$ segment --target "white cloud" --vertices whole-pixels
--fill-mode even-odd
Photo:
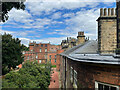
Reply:
[[[55,13],[54,13],[51,18],[53,19],[57,19],[61,18],[61,13],[59,12]]]
[[[76,38],[78,31],[85,31],[85,35],[88,36],[89,36],[93,39],[95,39],[97,36],[97,24],[96,20],[99,16],[99,9],[95,9],[98,4],[99,6],[99,3],[100,1],[105,3],[107,5],[111,5],[105,2],[109,0],[89,0],[58,0],[38,0],[32,1],[34,0],[27,0],[29,1],[25,2],[26,6],[26,10],[17,10],[13,8],[9,13],[9,19],[6,23],[12,25],[3,26],[6,27],[11,27],[18,28],[22,28],[22,30],[17,32],[11,31],[1,30],[0,32],[5,32],[12,34],[12,35],[21,37],[22,43],[28,44],[28,41],[31,39],[25,38],[27,36],[31,38],[38,37],[38,38],[40,37],[37,32],[33,31],[27,31],[23,29],[31,29],[41,31],[45,31],[43,30],[48,29],[53,27],[57,27],[57,25],[54,24],[66,24],[67,27],[65,29],[63,28],[59,30],[58,27],[57,30],[53,30],[53,32],[49,33],[45,32],[48,34],[58,34],[63,35],[66,37],[58,38],[48,38],[37,40],[35,41],[40,42],[48,42],[50,41],[52,43],[60,43],[63,38],[68,37],[74,37]],[[81,9],[83,10],[76,12],[78,13],[72,13],[62,12],[60,11],[65,9],[72,10],[83,7],[81,8],[85,7],[92,8],[94,9],[87,10]],[[57,21],[54,19],[58,19],[62,17],[69,17],[69,19],[66,19],[62,21]],[[44,15],[49,15],[49,17],[44,18],[46,17],[40,18]],[[111,0],[108,2],[112,2],[115,0]],[[35,18],[34,15],[36,16],[40,16]],[[55,12],[55,11],[59,10],[59,12]],[[28,9],[29,11],[29,12],[27,11]],[[52,17],[51,18],[51,19],[48,18]],[[33,35],[28,35],[31,34]],[[31,36],[34,35],[36,36]]]
[[[66,13],[68,14],[64,14],[63,17],[72,17],[76,14],[72,13]]]
[[[7,14],[9,15],[9,19],[8,22],[12,22],[12,21],[24,23],[31,22],[33,21],[30,19],[32,17],[31,14],[29,14],[26,10],[22,11],[24,10],[17,10],[14,8]]]
[[[2,34],[7,33],[8,34],[12,34],[16,32],[4,30],[0,30],[1,35]]]
[[[37,0],[36,2],[36,0],[33,2],[30,1],[32,0],[28,0],[25,4],[27,5],[27,9],[29,9],[31,13],[35,15],[50,14],[54,12],[59,9],[59,10],[66,9],[72,9],[72,10],[77,8],[84,7],[88,6],[89,4],[89,7],[93,6],[91,7],[96,7],[98,4],[98,2],[93,2],[93,0],[91,2],[87,1],[89,2],[85,1],[84,3],[84,1],[76,0],[68,0],[70,1],[66,0],[58,0],[60,1],[56,0],[51,1],[49,0]]]
[[[61,37],[57,38],[51,38],[37,39],[33,39],[33,40],[26,38],[19,38],[21,41],[21,43],[27,46],[29,45],[29,42],[31,42],[35,41],[37,43],[41,43],[39,42],[45,43],[49,43],[50,42],[52,44],[61,44],[61,41],[64,39],[66,39],[66,37]]]
[[[99,16],[99,9],[92,9],[90,10],[85,10],[77,12],[75,16],[73,16],[69,19],[66,19],[65,21],[68,26],[67,26],[65,30],[60,32],[59,34],[63,35],[76,37],[79,30],[80,31],[84,31],[86,36],[88,36],[92,39],[96,39],[97,37],[97,21],[96,21]]]

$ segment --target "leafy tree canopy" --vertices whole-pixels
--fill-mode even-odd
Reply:
[[[22,42],[17,38],[12,38],[12,35],[4,33],[6,34],[2,35],[2,73],[3,75],[9,72],[12,66],[13,69],[17,67],[16,66],[20,64],[24,61],[22,55],[22,51],[20,42]]]
[[[22,51],[29,51],[29,48],[27,47],[23,44],[21,46]]]
[[[24,63],[21,69],[17,72],[15,72],[11,71],[10,73],[6,74],[5,79],[3,79],[2,87],[5,88],[14,88],[12,87],[19,88],[40,88],[41,90],[45,90],[47,87],[48,89],[48,87],[50,83],[50,77],[51,65],[49,64],[38,64],[40,63],[33,61],[35,62],[30,62],[28,61]]]
[[[12,8],[20,9],[24,10],[25,8],[24,1],[26,0],[17,0],[19,2],[15,2],[17,1],[15,0],[12,1],[16,1],[14,2],[6,2],[2,1],[0,4],[0,7],[2,7],[2,13],[1,22],[6,22],[4,21],[8,20],[8,16],[9,18],[8,13]]]

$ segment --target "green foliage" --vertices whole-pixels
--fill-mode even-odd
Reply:
[[[11,71],[10,73],[6,74],[5,78],[2,83],[2,87],[5,88],[11,88],[9,87],[15,88],[13,87],[20,88],[40,88],[42,90],[47,89],[50,83],[50,79],[51,65],[49,64],[38,64],[40,63],[33,61],[35,62],[30,62],[28,61],[24,63],[21,69],[17,72]]]
[[[29,51],[29,48],[27,47],[23,44],[21,46],[22,51]]]
[[[4,22],[9,19],[8,18],[9,16],[8,16],[8,13],[12,8],[21,9],[23,10],[25,9],[25,5],[24,5],[24,2],[21,2],[21,0],[18,0],[18,2],[2,2],[1,6],[2,6],[2,17],[0,22]],[[23,1],[23,0],[22,0]],[[25,0],[24,1],[25,1]]]
[[[16,69],[16,66],[20,64],[24,61],[22,55],[21,46],[20,42],[22,42],[17,38],[12,38],[12,35],[4,33],[6,34],[2,35],[2,73],[3,75],[9,72],[11,67],[14,69],[15,67]]]
[[[56,68],[56,65],[52,65],[52,68]]]

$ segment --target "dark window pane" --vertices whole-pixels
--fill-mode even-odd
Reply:
[[[45,44],[45,47],[47,47],[47,44]]]
[[[98,84],[98,90],[103,90],[103,85],[102,84]]]
[[[105,85],[104,86],[104,90],[109,90],[109,86]]]
[[[110,90],[117,90],[116,87],[110,87]]]
[[[41,44],[41,47],[43,47],[43,44]]]

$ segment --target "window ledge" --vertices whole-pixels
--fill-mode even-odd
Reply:
[[[73,88],[77,88],[77,85],[73,84]]]

